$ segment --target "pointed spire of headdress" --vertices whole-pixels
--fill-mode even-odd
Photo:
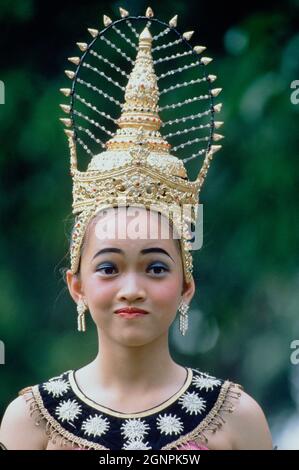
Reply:
[[[139,36],[139,46],[136,60],[127,85],[125,93],[125,103],[123,107],[123,111],[121,116],[117,122],[120,128],[141,126],[150,130],[158,130],[162,124],[157,112],[158,106],[159,92],[157,84],[157,78],[154,71],[153,61],[151,47],[152,49],[152,36],[147,26]]]
[[[114,148],[116,143],[120,144],[120,136],[130,135],[130,139],[135,142],[137,137],[140,141],[140,129],[144,130],[143,135],[145,145],[150,139],[152,144],[161,149],[168,150],[171,146],[158,132],[161,126],[162,122],[158,114],[158,109],[159,91],[157,83],[157,77],[154,70],[154,66],[152,54],[152,42],[153,38],[148,28],[146,26],[139,36],[139,45],[136,59],[125,90],[124,103],[122,107],[122,112],[120,117],[116,122],[121,130],[118,130],[116,135],[106,143],[108,149]]]

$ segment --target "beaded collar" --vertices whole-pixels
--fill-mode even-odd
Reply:
[[[70,444],[89,449],[126,450],[145,450],[176,449],[192,440],[198,439],[202,442],[207,442],[206,431],[216,431],[225,422],[221,412],[232,412],[234,408],[231,399],[237,398],[241,395],[232,388],[237,385],[227,380],[218,379],[204,372],[191,368],[186,368],[187,375],[185,382],[178,392],[159,405],[141,412],[129,413],[124,413],[116,411],[101,405],[88,398],[80,389],[75,378],[75,371],[71,370],[40,384],[22,390],[20,394],[31,392],[29,400],[32,416],[37,412],[38,418],[36,424],[45,421],[47,433],[52,440],[60,438],[60,445]]]

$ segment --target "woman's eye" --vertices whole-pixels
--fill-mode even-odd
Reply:
[[[103,266],[96,269],[97,272],[103,272],[103,270],[105,271],[104,274],[109,275],[113,274],[114,273],[110,271],[115,269],[115,266],[109,265],[105,265],[107,266]],[[107,271],[108,269],[108,273]]]
[[[152,266],[148,269],[150,270],[154,270],[156,271],[155,274],[163,274],[163,273],[168,271],[169,270],[166,267],[162,266],[155,265],[157,266]],[[157,271],[158,269],[158,273]],[[161,271],[162,269],[162,273]]]

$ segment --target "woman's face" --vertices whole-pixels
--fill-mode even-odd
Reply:
[[[194,293],[194,280],[187,284],[183,283],[183,270],[178,240],[174,239],[166,218],[143,208],[138,208],[138,218],[130,216],[125,207],[116,209],[110,208],[103,217],[101,214],[93,220],[87,231],[81,258],[80,275],[73,275],[70,270],[66,273],[70,293],[76,302],[83,297],[93,319],[101,333],[120,343],[133,346],[145,344],[166,333],[174,319],[183,294],[185,302],[189,303]],[[115,311],[129,306],[144,309],[148,314],[129,319],[120,316]],[[136,233],[135,228],[138,228],[138,239]]]

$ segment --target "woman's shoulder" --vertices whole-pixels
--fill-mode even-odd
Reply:
[[[266,417],[259,403],[242,388],[240,391],[240,396],[236,407],[227,420],[227,424],[231,439],[233,449],[242,449],[269,450],[273,449],[273,445],[272,438]]]
[[[206,431],[213,431],[205,433],[209,443],[213,449],[213,440],[218,448],[218,439],[223,437],[227,446],[233,450],[244,449],[267,449],[269,450],[273,448],[272,439],[268,424],[264,413],[261,407],[255,399],[244,390],[244,386],[232,380],[215,377],[209,373],[204,373],[197,369],[193,369],[195,373],[194,378],[194,383],[200,386],[201,389],[205,387],[211,391],[215,388],[215,397],[210,392],[210,398],[214,401],[213,406],[207,418],[211,423],[206,427]],[[219,422],[219,428],[212,429],[214,424],[217,426],[217,422]]]
[[[30,412],[30,408],[25,398],[30,399],[31,395],[31,391],[27,389],[26,394],[24,389],[24,396],[19,396],[12,400],[7,407],[3,416],[0,429],[0,441],[8,450],[22,450],[33,449],[40,450],[45,449],[47,442],[46,436],[44,431],[41,427],[37,427],[33,418]]]
[[[8,450],[20,450],[33,449],[37,450],[46,448],[48,440],[45,430],[45,422],[36,415],[38,411],[38,405],[36,399],[36,393],[48,383],[51,384],[65,376],[66,371],[59,376],[52,377],[43,382],[23,388],[18,392],[18,396],[10,402],[6,409],[1,422],[0,433],[0,441]]]

